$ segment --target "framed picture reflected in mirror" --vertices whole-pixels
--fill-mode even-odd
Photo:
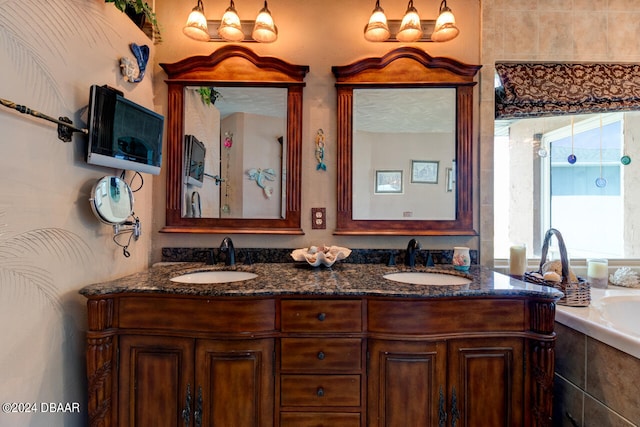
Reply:
[[[412,160],[411,177],[411,183],[419,183],[438,184],[438,177],[439,161],[432,161]]]
[[[375,175],[375,194],[399,194],[403,193],[403,170],[376,170]]]

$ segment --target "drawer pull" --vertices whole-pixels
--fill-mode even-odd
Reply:
[[[316,393],[318,397],[324,397],[325,394],[324,389],[323,387],[319,387],[317,390],[317,393]]]
[[[325,353],[321,351],[319,353],[318,351],[317,358],[320,360],[324,360],[325,358]]]
[[[326,318],[326,314],[322,312],[318,314],[317,319],[320,321],[324,321]]]

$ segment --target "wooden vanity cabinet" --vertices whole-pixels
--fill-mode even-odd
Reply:
[[[89,425],[98,427],[122,426],[361,427],[487,427],[551,427],[555,305],[553,299],[507,296],[494,296],[437,298],[292,296],[266,297],[186,297],[178,295],[113,294],[90,297],[87,357]]]
[[[89,377],[89,422],[91,426],[181,427],[224,426],[273,427],[275,301],[271,299],[187,298],[176,296],[114,295],[89,301],[89,322],[87,358]]]
[[[227,340],[193,339],[177,337],[125,335],[120,338],[119,396],[118,401],[120,426],[156,427],[185,425],[206,426],[234,425],[243,426],[271,426],[273,373],[272,365],[273,339],[249,340]]]
[[[283,299],[281,303],[281,332],[277,384],[278,420],[276,424],[282,427],[361,427],[366,419],[364,410],[365,370],[363,328],[363,302],[359,300],[317,299]]]
[[[368,381],[369,385],[369,427],[403,427],[408,425],[466,427],[516,427],[536,424],[530,419],[525,420],[525,396],[530,396],[524,380],[524,371],[531,371],[533,365],[525,365],[525,341],[523,336],[528,325],[529,313],[525,300],[513,299],[471,299],[452,301],[443,300],[419,301],[376,300],[368,302],[369,334],[386,338],[370,340]]]
[[[507,339],[476,338],[466,340],[436,341],[404,341],[372,340],[369,347],[370,361],[368,378],[369,384],[369,426],[402,427],[409,425],[424,426],[475,426],[480,427],[523,426],[523,376],[522,339]]]

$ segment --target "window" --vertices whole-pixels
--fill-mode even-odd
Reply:
[[[495,258],[508,258],[510,244],[517,242],[526,242],[529,256],[539,256],[544,234],[551,226],[562,233],[570,258],[601,256],[611,259],[640,258],[640,216],[636,213],[640,205],[640,151],[633,140],[640,142],[640,113],[628,112],[525,119],[497,120],[495,133],[494,206],[495,234],[494,238]],[[633,159],[630,164],[623,164],[623,155]],[[568,160],[572,154],[577,160],[573,163]]]

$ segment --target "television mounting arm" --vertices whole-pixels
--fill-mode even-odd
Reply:
[[[23,105],[19,105],[11,101],[1,98],[0,99],[0,103],[6,107],[15,109],[21,113],[26,114],[58,124],[58,138],[64,142],[71,142],[73,132],[80,132],[86,135],[88,134],[88,129],[76,128],[68,117],[60,117],[57,119],[31,109]]]

